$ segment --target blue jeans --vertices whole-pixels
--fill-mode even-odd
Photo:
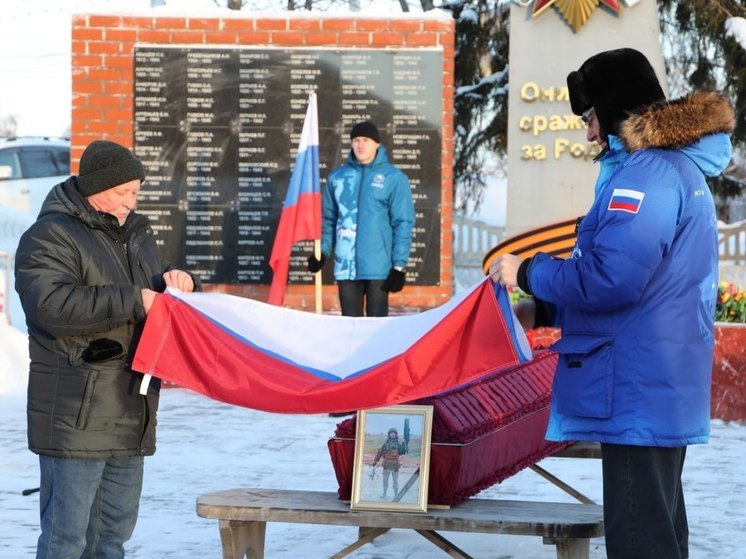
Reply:
[[[120,559],[124,557],[124,544],[132,535],[137,519],[142,486],[144,457],[124,457],[104,459],[88,459],[58,458],[40,455],[41,482],[40,487],[40,519],[42,532],[37,545],[37,559]]]

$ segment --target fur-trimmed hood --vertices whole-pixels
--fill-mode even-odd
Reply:
[[[652,104],[624,120],[621,125],[620,139],[629,153],[647,148],[679,149],[695,143],[704,136],[717,133],[731,134],[735,126],[735,117],[733,109],[728,100],[720,93],[712,91],[699,91],[676,100]]]

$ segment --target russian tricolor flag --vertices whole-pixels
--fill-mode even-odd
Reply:
[[[293,245],[296,241],[321,239],[321,200],[320,187],[318,122],[316,94],[311,92],[303,127],[299,147],[271,253],[269,263],[274,272],[269,294],[268,303],[275,305],[282,305],[287,283],[290,257]]]
[[[628,189],[614,188],[608,207],[609,210],[619,210],[634,213],[638,213],[640,207],[644,197],[644,193],[639,191]]]
[[[438,308],[407,316],[358,318],[308,313],[225,294],[172,292],[158,295],[147,317],[146,324],[133,361],[132,368],[227,403],[277,413],[333,413],[393,405],[437,394],[470,382],[501,369],[528,360],[531,356],[527,340],[512,310],[506,291],[486,278],[470,290]]]

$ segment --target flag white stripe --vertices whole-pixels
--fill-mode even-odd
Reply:
[[[170,294],[217,321],[225,328],[264,350],[284,357],[302,367],[317,369],[342,377],[367,369],[402,353],[415,343],[456,307],[488,277],[441,306],[421,313],[395,317],[348,317],[333,315],[319,315],[267,304],[254,300],[216,293],[186,293],[169,289]],[[513,324],[519,324],[513,316]]]
[[[301,134],[301,137],[298,151],[301,152],[305,150],[310,146],[318,146],[319,144],[317,116],[317,97],[315,93],[309,94],[309,102]]]
[[[612,198],[616,196],[620,196],[632,198],[636,199],[641,201],[644,198],[645,194],[639,191],[627,189],[615,188],[613,191]]]

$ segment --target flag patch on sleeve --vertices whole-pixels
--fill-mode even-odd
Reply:
[[[608,206],[608,210],[626,211],[632,213],[638,213],[645,194],[636,190],[615,188],[613,192]]]

